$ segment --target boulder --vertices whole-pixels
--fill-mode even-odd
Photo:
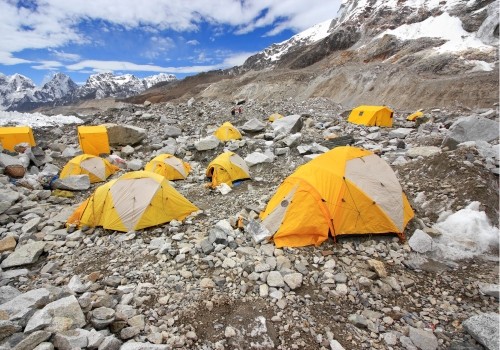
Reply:
[[[15,345],[16,346],[11,349],[16,350],[31,350],[41,343],[47,340],[51,337],[52,333],[45,331],[38,331],[31,334],[22,340],[22,341]]]
[[[52,183],[52,188],[57,189],[73,191],[82,191],[86,190],[90,188],[90,178],[86,173],[81,175],[71,175],[63,179],[59,178]]]
[[[0,240],[0,253],[7,252],[5,251],[10,251],[14,250],[17,244],[16,240],[13,236],[9,236]],[[0,298],[1,300],[1,295]],[[1,305],[1,301],[0,303]]]
[[[292,133],[297,133],[302,129],[303,125],[303,121],[300,115],[291,115],[275,120],[271,125],[274,131],[274,136],[281,135],[288,135]]]
[[[147,137],[147,133],[145,129],[129,125],[121,125],[109,123],[102,125],[106,127],[108,135],[109,143],[112,146],[117,146],[134,145],[139,143]]]
[[[485,313],[473,316],[464,321],[462,325],[467,332],[487,349],[490,350],[497,350],[500,344],[499,335],[500,316],[495,313]]]
[[[167,125],[164,130],[164,135],[168,137],[177,137],[181,135],[182,134],[182,130],[179,128],[175,126]]]
[[[5,320],[0,320],[0,340],[4,339],[4,338],[8,337],[14,333],[19,331],[22,328],[13,322]]]
[[[408,241],[409,246],[415,251],[419,253],[425,253],[429,251],[433,250],[433,242],[434,244],[432,237],[423,231],[419,229],[417,229]]]
[[[0,305],[5,303],[11,300],[20,295],[21,295],[21,292],[15,288],[7,285],[8,286],[4,286],[0,287]]]
[[[242,130],[246,132],[259,132],[265,130],[266,126],[266,124],[259,120],[255,118],[248,120],[242,127],[241,125],[241,130]]]
[[[47,324],[43,326],[44,329],[56,331],[65,331],[82,327],[86,325],[85,317],[75,296],[72,295],[67,297],[57,300],[48,304],[41,310],[40,310],[31,318],[26,326],[25,332],[33,329],[39,326],[41,320],[49,320]]]
[[[258,152],[254,152],[252,153],[247,155],[244,159],[248,166],[250,167],[258,164],[265,163],[272,163],[274,159],[270,157],[265,154]]]
[[[407,137],[414,129],[410,128],[396,128],[398,129],[391,130],[388,135],[389,138],[394,138],[403,139]]]
[[[1,268],[7,268],[35,263],[44,250],[46,243],[44,242],[33,242],[20,246],[18,246],[16,250],[7,257],[1,264]]]
[[[120,350],[169,350],[171,346],[159,344],[132,342],[130,341],[125,343],[121,346]],[[104,350],[100,348],[99,348],[99,350]]]
[[[422,350],[436,350],[438,347],[438,341],[436,337],[433,332],[415,328],[410,326],[409,331],[409,337],[413,344]]]
[[[195,148],[199,151],[201,151],[213,149],[217,148],[220,143],[219,139],[218,139],[213,135],[206,137],[199,140],[195,142]]]
[[[82,349],[87,347],[88,343],[88,337],[89,331],[82,329],[76,329],[74,330],[70,330],[61,332],[56,334],[53,339],[53,343],[56,349],[61,350],[69,350],[73,349],[78,348]]]
[[[450,126],[448,135],[443,142],[443,146],[447,146],[453,149],[460,143],[468,141],[484,141],[489,142],[498,138],[499,122],[478,116],[461,117]]]

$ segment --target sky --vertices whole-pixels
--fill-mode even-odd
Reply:
[[[271,45],[288,39],[295,34],[323,21],[336,17],[341,0],[146,0],[103,0],[95,1],[73,0],[0,0],[0,73],[7,75],[18,73],[30,78],[39,86],[55,73],[60,72],[67,74],[78,84],[83,84],[90,74],[112,72],[117,75],[130,73],[140,78],[160,73],[170,73],[179,78],[215,69],[223,69],[243,64],[245,59]]]

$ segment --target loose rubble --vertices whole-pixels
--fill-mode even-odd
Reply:
[[[474,128],[498,128],[498,110],[432,110],[426,123],[406,122],[407,111],[396,113],[394,128],[366,127],[347,123],[343,108],[328,99],[319,98],[302,101],[246,101],[243,115],[230,116],[231,102],[192,99],[187,103],[127,105],[81,118],[89,125],[108,124],[113,154],[127,163],[111,179],[130,169],[139,169],[156,155],[167,151],[189,163],[193,170],[186,179],[170,183],[202,211],[194,216],[157,227],[124,233],[106,231],[101,228],[65,228],[66,217],[100,184],[80,185],[80,180],[63,187],[45,179],[57,173],[79,150],[75,125],[35,129],[37,162],[25,161],[26,176],[16,179],[6,176],[4,170],[11,161],[22,163],[23,153],[0,153],[0,225],[0,348],[5,349],[204,349],[465,349],[497,348],[498,342],[498,247],[491,247],[488,253],[459,261],[435,260],[433,245],[439,233],[433,224],[477,201],[492,225],[498,225],[498,137]],[[267,237],[257,218],[281,181],[309,159],[328,150],[336,139],[376,152],[394,168],[417,216],[406,229],[407,242],[388,234],[331,239],[318,247],[277,249]],[[231,188],[207,189],[205,171],[211,159],[229,149],[247,161],[252,179],[235,183]],[[212,132],[225,121],[229,121],[244,134],[242,140],[220,143]],[[271,124],[267,119],[275,111],[287,116]],[[469,119],[481,116],[481,123],[470,123]]]

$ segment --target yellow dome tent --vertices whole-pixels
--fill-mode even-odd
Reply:
[[[168,180],[176,180],[185,179],[188,175],[191,170],[191,168],[188,163],[184,162],[180,159],[170,154],[160,154],[147,163],[145,167],[145,171],[150,171],[164,176]]]
[[[414,121],[418,118],[422,117],[425,114],[421,111],[423,110],[419,110],[409,115],[407,118],[408,121]]]
[[[225,141],[241,139],[242,137],[241,133],[229,122],[226,122],[216,130],[214,134],[220,141]]]
[[[395,174],[387,163],[372,152],[349,146],[337,147],[301,166],[280,185],[260,216],[263,224],[271,233],[277,247],[296,247],[319,244],[328,239],[329,232],[333,236],[349,234],[397,233],[402,239],[404,228],[414,214]]]
[[[369,126],[373,126],[392,127],[393,119],[393,110],[385,106],[371,106],[363,105],[353,109],[350,114],[348,118],[348,122],[361,125]]]
[[[105,126],[79,126],[77,127],[79,143],[82,150],[84,154],[89,154],[98,156],[101,154],[110,154],[109,140],[107,130]]]
[[[32,128],[28,126],[20,126],[16,127],[0,127],[0,143],[5,150],[14,151],[15,146],[20,143],[27,143],[31,146],[36,146],[35,140],[33,134]]]
[[[127,173],[118,178],[98,187],[92,195],[77,208],[67,221],[68,225],[88,226],[92,227],[101,226],[106,229],[127,232],[131,230],[137,230],[166,223],[174,219],[181,220],[199,209],[173,188],[163,176],[147,171],[136,171]]]
[[[90,181],[92,183],[104,181],[111,175],[121,169],[102,158],[93,155],[83,154],[73,158],[65,165],[60,174],[60,178],[65,178],[71,175],[78,175],[85,174],[89,175]]]
[[[211,179],[211,187],[214,188],[222,183],[225,183],[231,186],[233,181],[250,178],[249,169],[245,161],[238,155],[232,152],[225,152],[214,159],[207,168],[206,172],[206,176]]]
[[[278,113],[274,113],[270,115],[268,119],[269,122],[274,122],[275,120],[283,118],[284,116]]]

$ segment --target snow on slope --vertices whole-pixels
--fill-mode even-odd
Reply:
[[[293,36],[289,39],[271,46],[269,49],[264,50],[264,59],[272,61],[277,61],[293,47],[311,44],[320,40],[328,36],[329,32],[328,30],[330,26],[332,19],[329,19],[303,31]]]
[[[0,126],[4,126],[8,125],[17,126],[23,125],[24,126],[38,127],[51,126],[55,126],[67,124],[80,124],[84,122],[80,118],[73,116],[68,116],[60,115],[50,116],[44,115],[40,113],[36,113],[30,114],[31,113],[9,112],[0,112]]]

